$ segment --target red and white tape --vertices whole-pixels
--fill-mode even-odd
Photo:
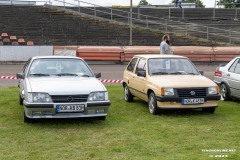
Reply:
[[[106,83],[123,83],[123,80],[111,80],[103,79],[105,80],[100,79],[101,82]]]
[[[112,80],[104,79],[100,79],[101,82],[106,83],[123,83],[123,80]],[[15,76],[0,76],[0,79],[8,79],[15,80],[18,78]]]
[[[0,76],[0,79],[12,79],[13,80],[18,78],[15,76]]]

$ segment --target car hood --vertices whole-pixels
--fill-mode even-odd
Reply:
[[[150,81],[154,84],[160,87],[164,87],[179,88],[191,88],[204,87],[208,87],[217,86],[213,81],[201,75],[162,75],[158,76],[154,76],[150,77]]]
[[[41,92],[48,93],[51,95],[55,95],[84,94],[89,94],[90,92],[97,91],[106,91],[106,89],[102,83],[97,79],[93,77],[67,77],[42,77],[34,78],[29,78],[28,80],[30,85],[31,91],[32,92]]]

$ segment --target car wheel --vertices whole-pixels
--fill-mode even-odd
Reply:
[[[223,85],[222,83],[220,89],[221,87],[221,98],[225,101],[230,100],[229,90],[228,89],[227,85],[223,83]]]
[[[155,95],[154,93],[150,93],[148,103],[149,112],[154,115],[156,115],[158,112],[157,104],[156,100]]]
[[[23,105],[23,99],[19,93],[19,104],[22,105]]]
[[[211,107],[209,108],[202,108],[203,113],[204,112],[213,113],[215,112],[215,107]]]
[[[133,100],[133,96],[129,90],[128,86],[127,85],[126,83],[124,86],[124,100],[128,102],[132,102]]]
[[[25,113],[25,110],[24,113],[24,122],[27,123],[32,123],[33,122],[32,119],[28,118]]]
[[[96,118],[99,120],[105,120],[106,118],[106,116],[101,116]]]

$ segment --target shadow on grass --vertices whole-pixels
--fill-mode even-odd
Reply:
[[[100,120],[96,117],[92,117],[94,118],[67,118],[61,119],[57,118],[43,119],[33,119],[32,122],[28,123],[25,124],[30,124],[39,125],[37,124],[46,125],[52,124],[56,125],[61,124],[66,125],[71,124],[86,125],[84,124],[90,125],[88,124],[97,125],[105,124],[107,122],[107,118],[104,122],[104,120]]]
[[[158,112],[157,116],[165,115],[163,116],[210,116],[215,114],[202,111],[202,109],[201,108],[193,109],[183,109],[179,108],[181,109],[159,109],[159,114]],[[135,103],[138,107],[140,107],[148,112],[148,103],[140,99],[137,98],[133,100],[135,101],[130,103],[133,104]],[[215,112],[217,112],[218,108],[217,107]]]

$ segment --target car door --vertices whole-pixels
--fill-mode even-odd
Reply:
[[[25,79],[20,79],[19,82],[20,94],[23,99],[24,99],[24,92],[23,94],[24,89],[24,85]],[[31,58],[29,58],[27,62],[25,64],[23,68],[23,73],[26,74],[27,74],[27,72],[29,65],[31,61]]]
[[[240,59],[236,59],[232,66],[230,67],[228,71],[225,75],[226,78],[228,82],[230,89],[231,93],[231,97],[232,96],[240,98]]]
[[[123,75],[124,80],[127,84],[132,95],[136,96],[136,92],[133,88],[133,83],[135,82],[131,81],[134,79],[132,78],[136,76],[135,74],[135,70],[138,59],[139,58],[133,58],[127,67],[124,73],[124,77]]]
[[[137,73],[139,71],[145,71],[146,74],[146,60],[145,58],[141,58],[138,62],[137,67],[136,65],[135,73],[132,79],[132,86],[136,93],[136,96],[142,99],[145,99],[146,97],[145,90],[146,76],[145,77],[143,76],[138,76]]]

